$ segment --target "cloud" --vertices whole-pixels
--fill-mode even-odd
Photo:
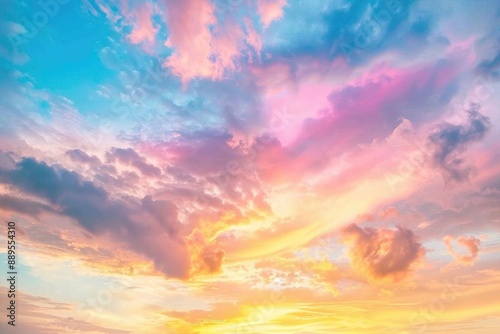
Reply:
[[[457,263],[464,265],[470,265],[474,264],[474,263],[477,258],[479,250],[479,247],[481,243],[479,239],[472,237],[464,237],[462,236],[457,239],[458,244],[464,247],[469,251],[470,255],[460,255],[456,253],[453,247],[452,243],[454,240],[454,238],[448,235],[443,238],[443,242],[445,245],[449,254],[454,258]]]
[[[393,206],[378,210],[378,213],[369,214],[365,214],[361,216],[360,217],[361,220],[370,221],[370,222],[380,220],[382,221],[397,217],[401,214],[400,213],[397,208],[396,208]]]
[[[164,67],[170,68],[175,75],[179,76],[184,84],[195,78],[207,78],[213,80],[220,80],[226,78],[228,73],[238,70],[239,58],[243,55],[242,51],[252,47],[259,57],[262,46],[262,41],[249,20],[240,20],[236,17],[218,17],[213,2],[206,0],[165,0],[165,19],[169,32],[168,38],[164,45],[173,48],[173,52],[163,63]]]
[[[483,79],[485,78],[493,80],[496,76],[496,81],[498,81],[499,72],[500,66],[500,49],[498,45],[498,33],[495,29],[486,34],[482,39],[476,40],[475,44],[475,48],[476,54],[483,58],[479,61],[476,70],[479,74],[483,75]],[[489,87],[486,88],[490,89]]]
[[[191,274],[193,276],[220,273],[222,268],[223,261],[225,257],[226,253],[221,246],[220,240],[214,238],[208,233],[199,229],[194,229],[187,239],[187,242],[190,248],[191,258],[192,259]],[[215,226],[214,232],[218,230]],[[215,225],[218,223],[214,222],[213,224]]]
[[[7,152],[0,151],[0,169],[12,169],[15,167],[15,163],[10,154],[6,153]]]
[[[129,16],[133,23],[133,28],[131,32],[127,37],[133,44],[145,43],[145,45],[150,46],[154,44],[155,38],[158,31],[158,28],[154,26],[152,19],[152,15],[154,14],[152,6],[150,3],[142,3],[139,7],[135,9],[133,14],[129,13],[125,14]]]
[[[403,277],[410,270],[411,266],[425,255],[425,251],[421,244],[411,230],[398,226],[396,230],[367,228],[362,228],[354,224],[347,226],[343,231],[342,236],[345,243],[350,246],[349,255],[352,267],[356,270],[367,274],[374,279],[386,279],[397,280]]]
[[[72,161],[79,163],[88,164],[93,166],[97,166],[101,165],[101,162],[99,158],[95,156],[90,156],[85,152],[79,149],[71,149],[73,150],[68,150],[66,153]]]
[[[30,158],[23,158],[13,170],[0,170],[0,182],[4,184],[13,185],[24,193],[47,200],[59,213],[74,219],[85,229],[93,234],[109,233],[119,244],[126,245],[139,254],[144,255],[153,261],[156,269],[171,277],[186,278],[189,272],[190,262],[185,242],[176,232],[179,228],[175,207],[164,202],[158,202],[147,196],[140,202],[129,199],[122,199],[112,198],[104,189],[96,187],[93,183],[86,181],[78,174],[62,168],[56,168]],[[31,214],[38,214],[40,208],[31,203],[26,209]],[[15,209],[19,207],[19,201],[10,199],[6,204]],[[153,216],[155,220],[147,220],[147,216]]]
[[[177,207],[171,202],[163,200],[153,200],[149,195],[145,197],[141,201],[143,209],[152,215],[163,229],[171,236],[176,236],[180,228],[180,224],[177,217]]]
[[[226,143],[231,138],[228,134],[223,135],[211,134],[200,134],[191,138],[187,141],[172,145],[166,145],[165,149],[174,161],[176,167],[181,168],[185,171],[189,171],[193,175],[206,175],[212,173],[218,173],[226,170],[226,166],[230,161],[241,159],[242,152],[237,148],[232,148]]]
[[[223,259],[225,255],[224,251],[220,249],[216,249],[212,247],[207,247],[201,252],[201,257],[203,265],[200,270],[210,273],[216,273],[220,272],[222,264]]]
[[[446,179],[461,182],[467,180],[472,170],[472,167],[466,165],[464,159],[460,154],[466,151],[469,144],[479,141],[485,137],[491,126],[489,118],[479,113],[480,106],[476,104],[472,104],[469,110],[467,110],[467,119],[465,123],[457,125],[453,124],[445,123],[441,125],[439,130],[431,134],[429,138],[434,147],[434,151],[432,155],[432,162],[441,169]]]
[[[261,61],[260,60],[260,53],[262,49],[262,38],[256,31],[253,23],[250,19],[246,18],[245,19],[244,21],[245,25],[245,29],[247,33],[246,42],[254,49],[257,54],[257,60]]]
[[[197,76],[213,78],[220,78],[221,74],[218,70],[215,62],[209,58],[213,54],[210,44],[213,38],[209,27],[218,23],[214,14],[214,7],[209,0],[192,0],[178,1],[172,0],[170,1],[165,1],[167,7],[166,20],[170,33],[165,45],[174,48],[174,53],[165,61],[164,66],[168,67],[185,82]]]
[[[257,10],[264,27],[268,27],[274,20],[280,19],[283,15],[283,7],[287,4],[287,0],[257,0]]]
[[[417,126],[440,114],[449,97],[448,93],[453,90],[458,81],[460,62],[452,58],[433,64],[418,65],[405,68],[392,68],[382,64],[365,74],[363,80],[356,78],[346,84],[333,88],[307,82],[300,82],[300,90],[293,92],[292,97],[287,97],[284,104],[272,105],[271,113],[285,109],[284,126],[278,130],[272,129],[275,133],[277,140],[270,143],[259,153],[258,161],[262,170],[263,177],[267,179],[304,177],[310,174],[315,175],[329,165],[331,158],[341,156],[354,149],[358,145],[365,145],[385,139],[399,126],[401,116]],[[316,105],[315,115],[306,105],[295,112],[291,113],[299,102],[293,98],[303,93],[300,102],[307,101],[309,106]],[[323,106],[317,102],[325,100]],[[367,167],[359,166],[364,172]],[[281,69],[280,73],[286,73],[285,69]],[[305,110],[304,116],[299,114]]]
[[[42,203],[17,197],[6,195],[0,195],[0,208],[3,209],[25,214],[35,217],[44,212],[50,212],[54,210],[51,207]]]
[[[10,330],[13,327],[4,322],[0,323],[0,333],[11,333],[16,332],[35,334],[44,334],[48,333],[57,334],[61,334],[73,332],[120,334],[129,334],[133,332],[126,330],[120,330],[116,324],[109,326],[101,326],[93,321],[92,317],[81,312],[81,320],[76,315],[75,306],[69,303],[63,302],[57,302],[48,298],[32,295],[25,291],[16,299],[16,304],[27,316],[23,322],[16,322],[15,331]],[[0,287],[0,293],[6,295],[8,290],[6,287]]]
[[[138,155],[136,151],[131,148],[124,149],[118,148],[112,148],[111,152],[106,152],[106,158],[109,162],[113,162],[116,160],[126,165],[132,166],[138,169],[143,175],[148,176],[157,176],[161,175],[161,170],[157,167],[148,163],[145,158]]]

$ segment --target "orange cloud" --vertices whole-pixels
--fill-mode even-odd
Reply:
[[[412,265],[423,257],[426,252],[412,231],[398,226],[396,230],[367,228],[362,228],[354,224],[347,226],[343,231],[343,239],[350,247],[349,255],[353,268],[358,271],[368,274],[372,279],[384,279],[397,280],[406,274]]]
[[[476,238],[472,237],[467,238],[462,236],[457,239],[458,244],[462,245],[469,251],[470,255],[460,255],[456,253],[453,247],[452,243],[454,238],[448,235],[443,238],[443,241],[450,255],[454,258],[457,263],[464,265],[472,265],[477,258],[480,244],[480,240]]]
[[[132,13],[128,15],[133,22],[133,27],[132,32],[128,35],[128,39],[135,44],[144,43],[149,46],[153,45],[155,40],[156,35],[159,29],[155,27],[151,17],[154,13],[151,4],[148,3],[144,3],[139,7]]]
[[[203,276],[206,274],[216,274],[221,272],[223,263],[226,253],[216,241],[211,242],[216,234],[222,229],[225,223],[219,224],[214,223],[215,227],[211,230],[203,230],[195,229],[187,239],[189,246],[190,255],[192,264],[190,276],[194,277],[199,275]]]

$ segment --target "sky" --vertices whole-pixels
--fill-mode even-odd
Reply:
[[[30,1],[0,0],[0,258],[1,332],[22,334],[101,333],[244,334],[419,333],[496,334],[500,321],[500,1],[332,0],[52,0]],[[15,328],[7,324],[7,224],[16,223],[17,317]]]

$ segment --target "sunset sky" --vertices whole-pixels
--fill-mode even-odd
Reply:
[[[1,333],[34,334],[84,333],[89,334],[212,334],[453,333],[494,334],[500,326],[500,1],[326,0],[0,0],[0,283]],[[16,222],[18,286],[16,328],[7,325],[7,224]]]

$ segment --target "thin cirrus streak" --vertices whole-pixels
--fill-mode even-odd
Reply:
[[[498,1],[430,1],[170,0],[140,1],[131,0],[41,1],[28,4],[6,0],[0,18],[2,75],[0,79],[0,209],[3,245],[7,244],[7,222],[15,222],[17,250],[16,327],[1,318],[0,333],[436,333],[495,333],[500,326],[499,207],[500,192],[499,87]],[[2,245],[0,266],[7,276],[8,250]],[[0,279],[0,294],[9,296],[9,280]],[[6,311],[9,301],[2,297],[0,307]]]

